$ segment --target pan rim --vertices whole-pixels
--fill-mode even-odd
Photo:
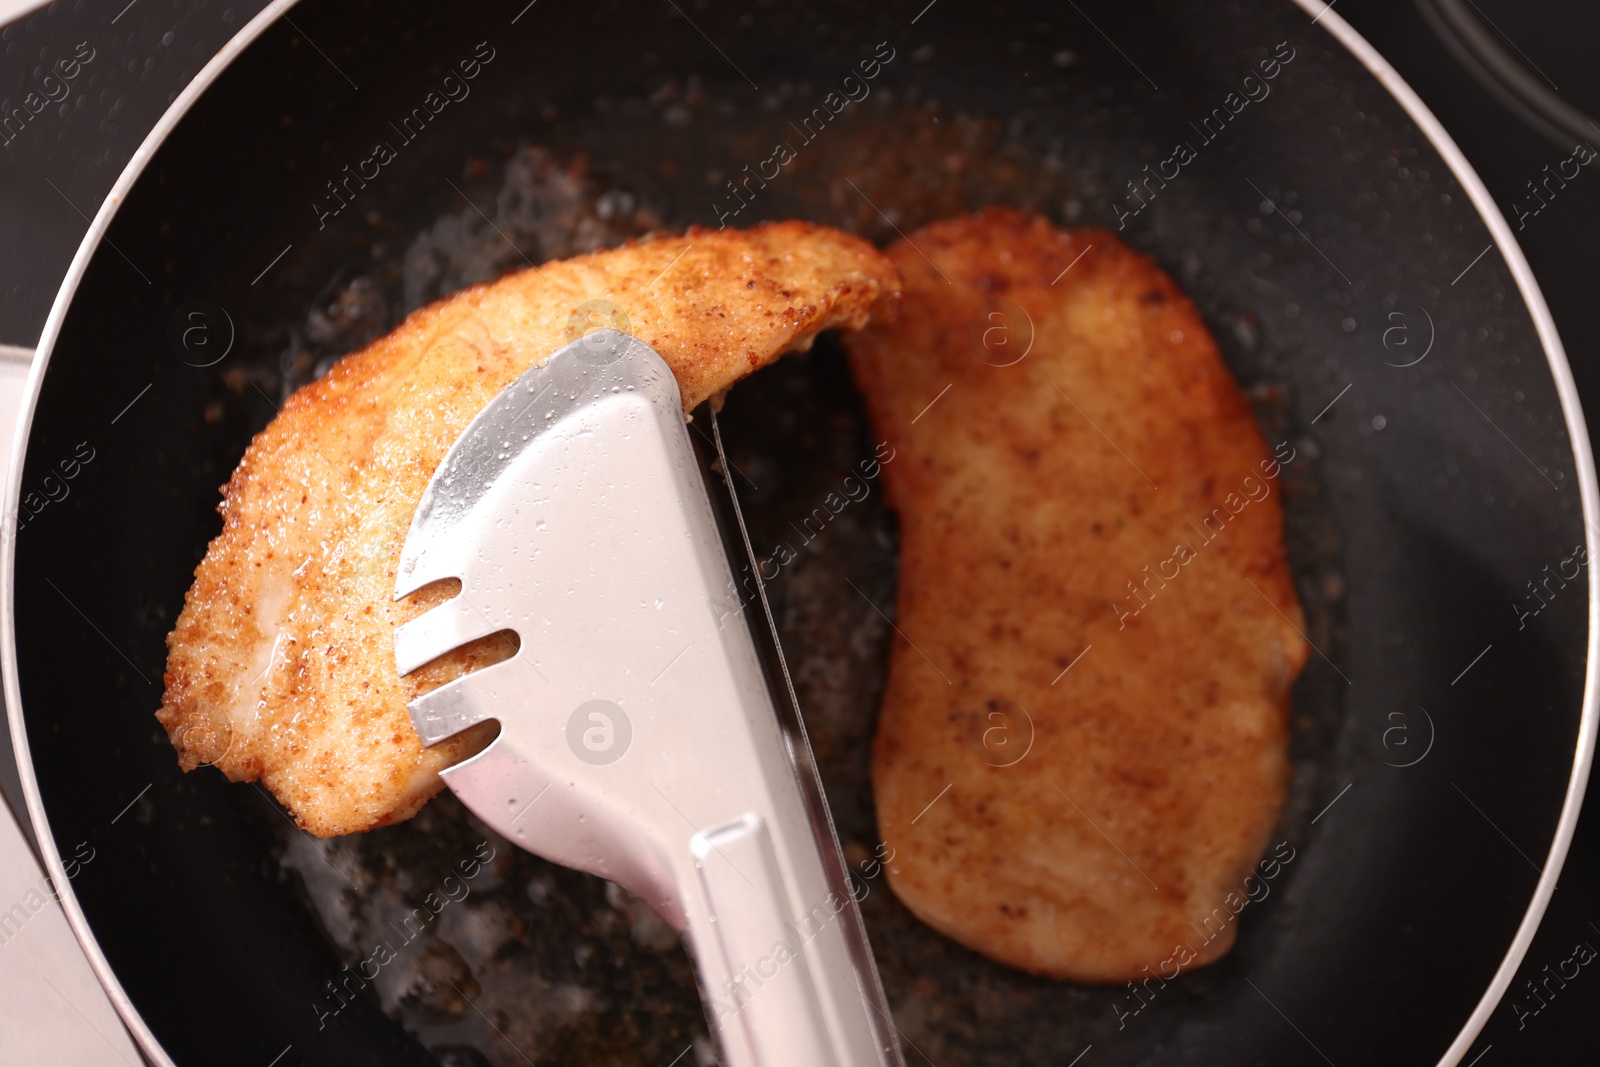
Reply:
[[[1600,493],[1588,431],[1564,346],[1536,278],[1500,209],[1466,157],[1430,109],[1386,59],[1325,0],[1291,0],[1368,71],[1415,123],[1467,194],[1511,274],[1533,324],[1554,383],[1570,440],[1584,519],[1590,530],[1600,530]],[[131,158],[97,212],[78,249],[54,301],[39,340],[13,436],[11,464],[4,483],[4,515],[16,514],[20,502],[23,462],[41,387],[55,342],[89,264],[122,203],[173,129],[232,62],[299,0],[272,0],[212,57],[163,114]],[[15,636],[15,537],[0,537],[0,681],[28,814],[47,871],[72,930],[109,999],[143,1053],[158,1067],[177,1067],[143,1019],[101,951],[74,892],[50,829],[32,765],[21,702]],[[1600,723],[1600,573],[1590,567],[1586,669],[1578,737],[1563,804],[1545,864],[1512,942],[1479,1002],[1438,1061],[1438,1067],[1452,1067],[1463,1058],[1508,989],[1543,918],[1571,844],[1586,789]]]
[[[1389,62],[1324,0],[1293,0],[1377,79],[1419,128],[1450,169],[1487,226],[1531,316],[1553,378],[1570,439],[1586,527],[1585,544],[1591,543],[1588,531],[1600,529],[1600,488],[1597,484],[1592,448],[1576,387],[1562,341],[1536,278],[1500,209],[1480,177],[1439,120]],[[1579,731],[1561,814],[1540,877],[1514,937],[1482,998],[1438,1061],[1438,1067],[1453,1067],[1466,1055],[1511,984],[1541,923],[1574,835],[1593,760],[1600,709],[1600,574],[1589,574],[1587,659]]]
[[[15,515],[19,506],[26,448],[45,372],[65,317],[88,266],[121,205],[163,143],[193,105],[239,55],[299,0],[273,0],[224,44],[174,100],[138,147],[101,205],[74,256],[49,313],[35,352],[11,444],[12,461],[6,474],[2,515]],[[157,1067],[179,1067],[160,1043],[121,984],[100,947],[72,887],[51,830],[33,769],[21,699],[17,665],[14,596],[15,536],[0,536],[0,676],[10,733],[29,818],[41,858],[72,931],[109,1000],[144,1055]]]

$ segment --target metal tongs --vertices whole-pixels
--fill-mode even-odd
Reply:
[[[399,600],[440,579],[460,579],[459,594],[396,630],[395,656],[402,675],[473,639],[509,629],[521,640],[518,654],[425,694],[409,706],[423,745],[432,745],[479,723],[497,719],[501,732],[482,753],[443,772],[445,782],[477,816],[522,847],[547,859],[612,880],[647,901],[686,938],[725,1067],[901,1067],[898,1044],[810,751],[782,671],[764,669],[684,418],[677,382],[658,353],[627,333],[605,328],[577,339],[510,384],[470,423],[431,478],[405,539],[395,594]]]

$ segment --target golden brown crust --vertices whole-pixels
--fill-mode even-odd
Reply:
[[[901,316],[846,339],[876,430],[897,452],[883,476],[902,529],[897,628],[873,759],[879,829],[895,853],[889,880],[908,908],[951,937],[998,960],[1043,975],[1108,983],[1155,973],[1186,944],[1196,967],[1227,952],[1237,927],[1232,915],[1279,812],[1287,782],[1287,691],[1308,653],[1283,543],[1276,463],[1194,307],[1159,269],[1104,231],[1058,232],[1043,220],[999,209],[926,227],[888,251],[906,278]]]
[[[591,300],[610,301],[602,315],[654,347],[675,371],[686,411],[789,350],[806,347],[821,329],[862,326],[880,299],[893,297],[899,278],[887,259],[859,238],[810,224],[790,221],[747,230],[693,231],[542,266],[467,290],[411,315],[394,332],[340,361],[324,378],[294,393],[276,419],[254,439],[223,493],[224,528],[208,549],[171,636],[163,705],[158,713],[187,770],[211,762],[236,781],[262,780],[308,831],[326,837],[408,819],[441,785],[436,773],[469,753],[478,740],[463,736],[424,750],[404,706],[419,693],[506,654],[504,638],[485,639],[400,679],[393,659],[393,628],[448,596],[440,587],[394,603],[395,568],[412,512],[437,464],[471,418],[510,381],[572,338],[568,321]]]

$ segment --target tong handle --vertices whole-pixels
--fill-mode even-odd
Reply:
[[[765,821],[751,813],[741,819],[692,838],[690,848],[705,906],[692,915],[688,934],[699,966],[704,1002],[719,1035],[727,1067],[876,1066],[879,1058],[848,1054],[842,1061],[831,1047],[830,1032],[811,956],[829,957],[826,922],[818,924],[809,913],[793,914]],[[830,969],[830,959],[818,959],[821,975],[848,973]]]

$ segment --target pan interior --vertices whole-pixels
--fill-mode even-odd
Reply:
[[[404,1],[382,5],[303,4],[245,51],[157,151],[86,270],[51,353],[26,454],[15,585],[20,690],[35,772],[58,850],[96,850],[71,887],[131,999],[175,1062],[304,1064],[665,1063],[711,1050],[686,957],[658,919],[618,890],[515,852],[444,796],[407,825],[323,844],[299,834],[260,788],[180,772],[156,721],[166,636],[217,520],[216,489],[287,393],[427,300],[498,273],[656,230],[806,217],[887,241],[925,222],[996,202],[1114,231],[1159,262],[1196,301],[1274,441],[1289,440],[1302,457],[1288,487],[1290,548],[1316,654],[1295,692],[1293,796],[1276,835],[1296,853],[1266,901],[1243,912],[1238,948],[1221,963],[1142,992],[1045,982],[991,964],[914,921],[880,882],[862,907],[909,1060],[945,1064],[1066,1063],[1092,1044],[1097,1063],[1358,1062],[1379,1041],[1397,1063],[1436,1059],[1480,997],[1521,920],[1558,818],[1581,708],[1586,599],[1561,567],[1585,541],[1567,431],[1530,319],[1496,253],[1487,234],[1445,165],[1379,85],[1289,5],[1255,3],[1161,13],[998,4],[979,23],[939,4],[917,11],[551,5],[489,12]],[[876,493],[844,513],[774,584],[776,612],[840,832],[852,861],[876,847],[866,759],[890,632],[872,605],[894,601],[895,521]],[[724,418],[757,548],[778,541],[873,445],[836,344],[828,338],[735,389]],[[1192,149],[1177,178],[1146,184],[1180,143]],[[747,184],[782,144],[794,155],[775,178]]]

